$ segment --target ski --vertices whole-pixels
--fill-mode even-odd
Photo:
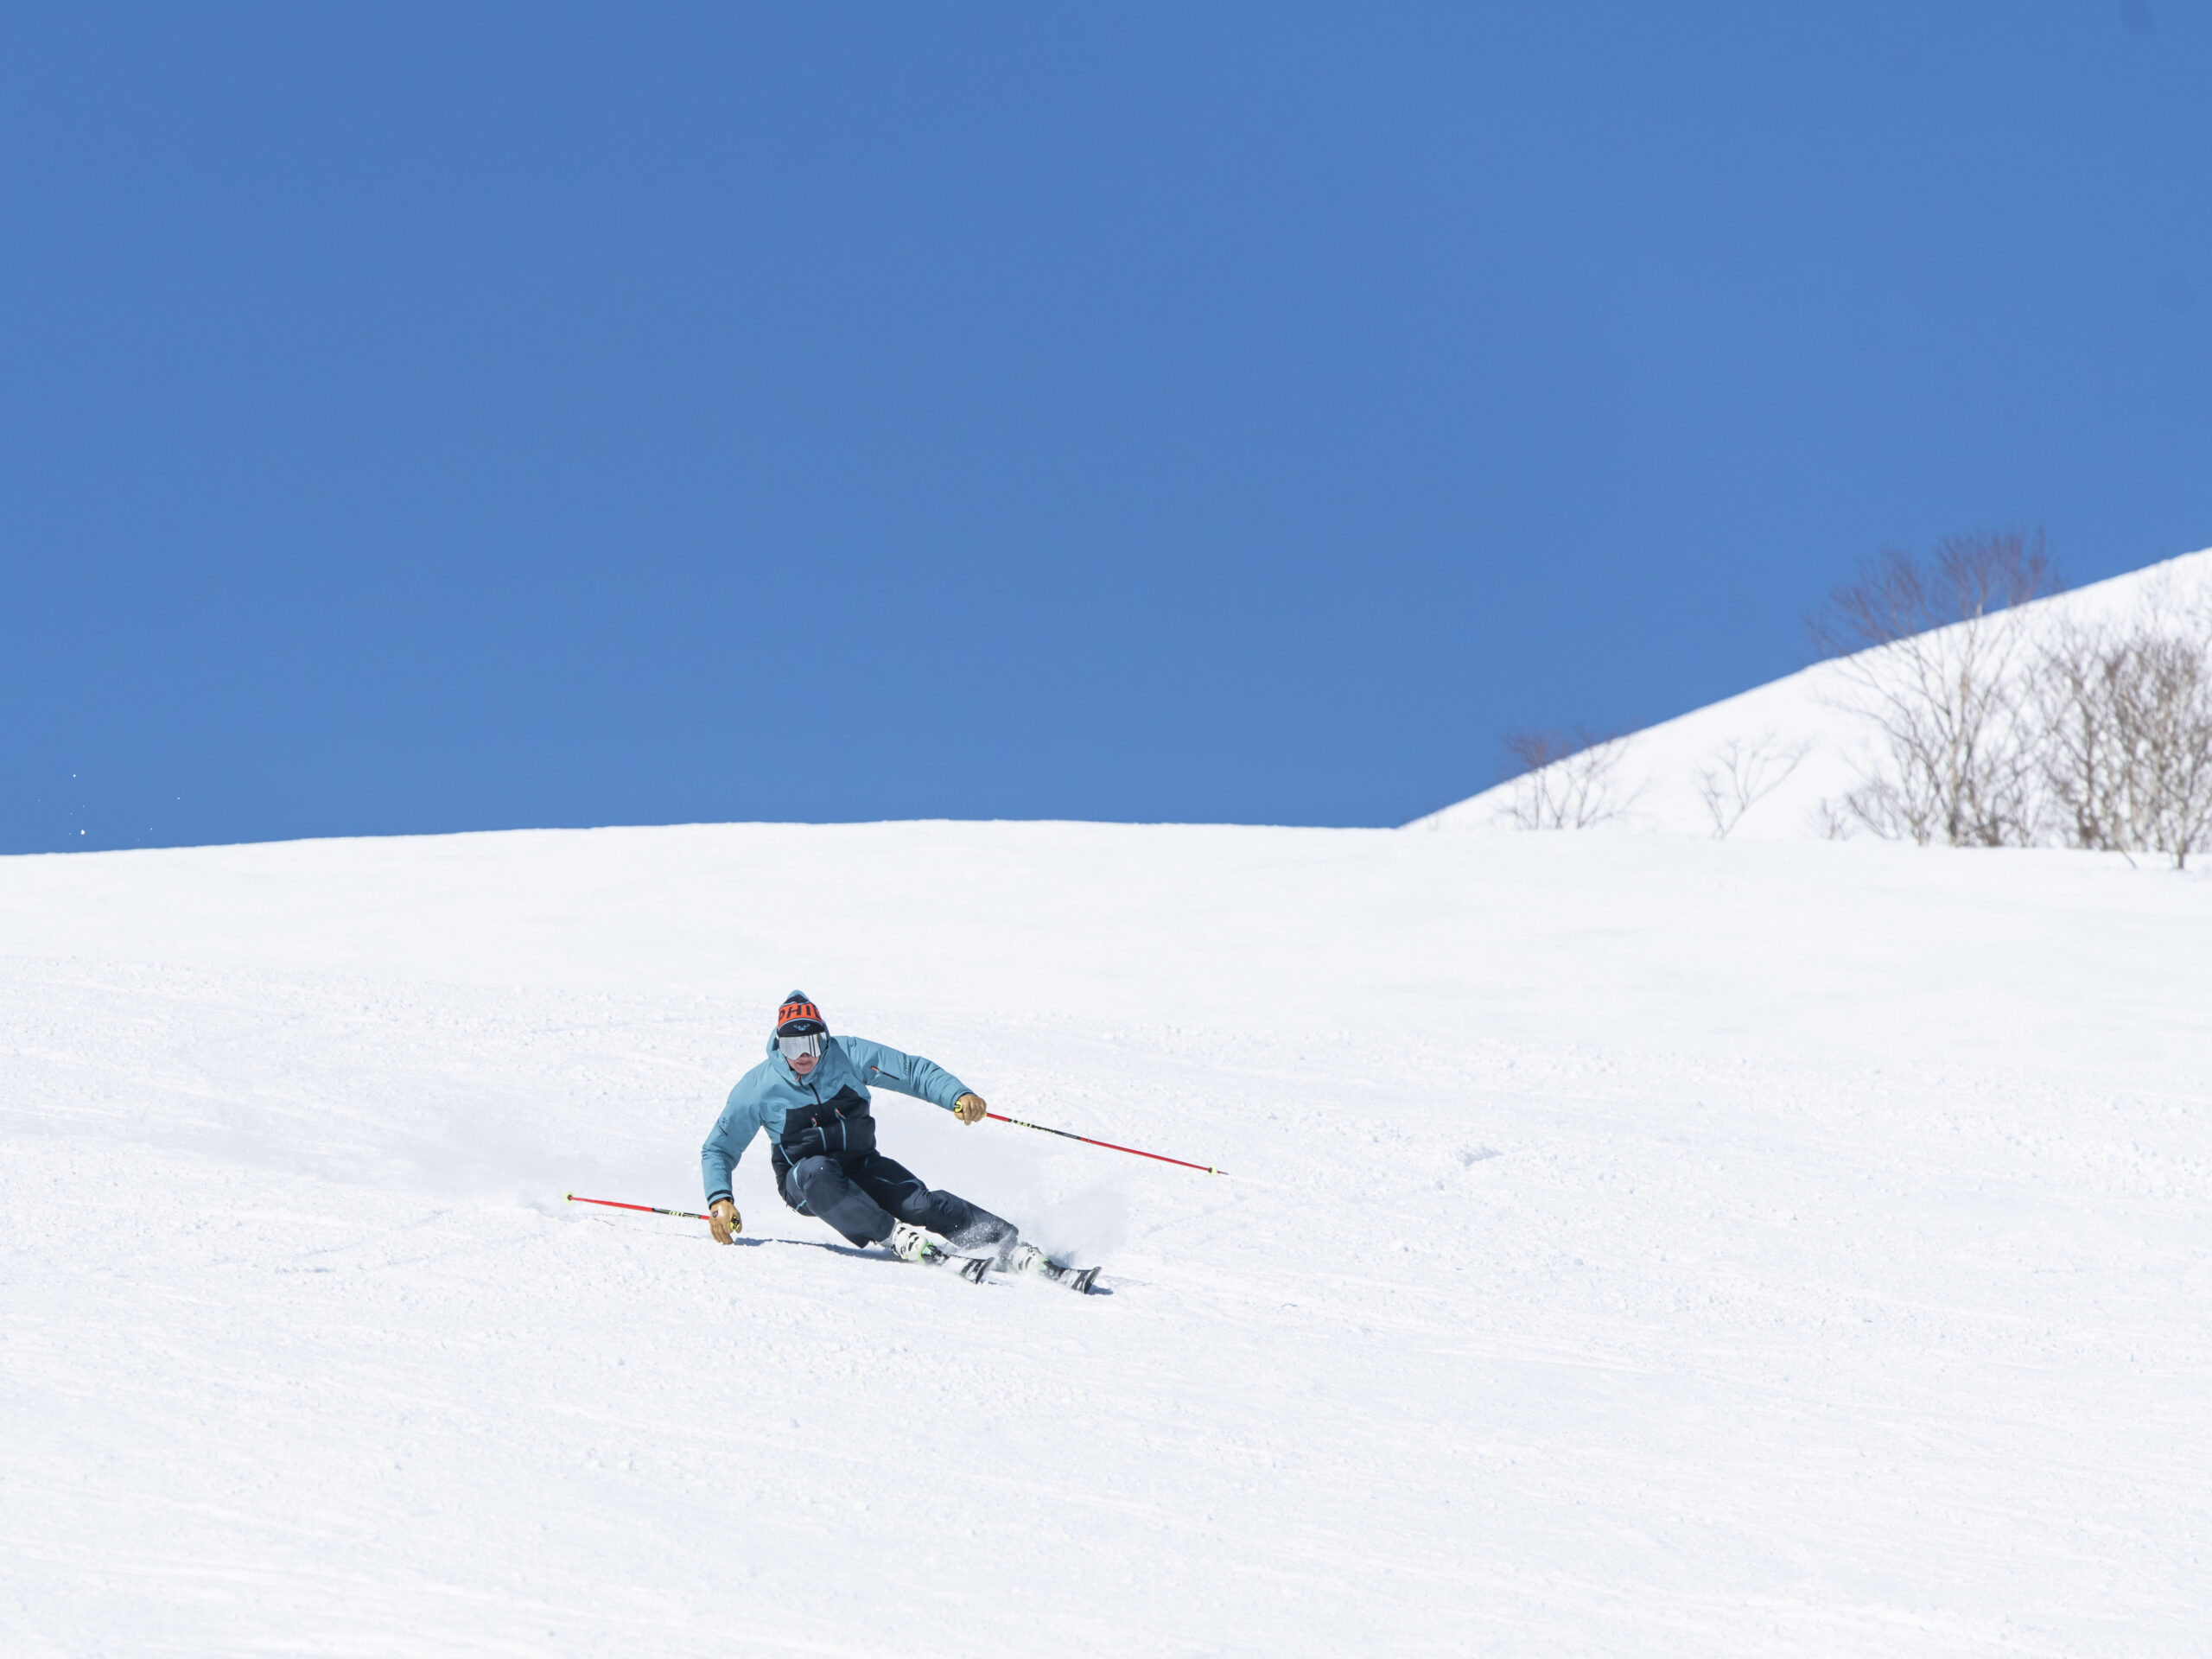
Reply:
[[[1091,1294],[1093,1283],[1099,1268],[1096,1266],[1079,1268],[1048,1260],[1039,1262],[1034,1270],[1043,1274],[1047,1280],[1081,1294]]]
[[[918,1258],[922,1263],[934,1267],[956,1268],[962,1278],[971,1283],[981,1284],[994,1264],[988,1258],[966,1255],[939,1249],[933,1248]]]
[[[998,1264],[998,1270],[1016,1276],[1036,1274],[1084,1294],[1091,1294],[1097,1267],[1077,1268],[1053,1259],[1037,1245],[1018,1240]]]

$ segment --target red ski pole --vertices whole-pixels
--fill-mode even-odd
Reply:
[[[570,1192],[563,1195],[568,1202],[581,1202],[644,1212],[660,1214],[692,1219],[710,1220],[710,1217],[682,1211],[582,1197]]]
[[[1084,1136],[1066,1131],[1015,1119],[987,1110],[985,1116],[993,1119],[1077,1141],[1088,1144],[1195,1169],[1212,1175],[1226,1173],[1219,1169]]]

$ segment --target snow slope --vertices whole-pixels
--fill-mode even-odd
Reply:
[[[1731,742],[1745,749],[1764,743],[1775,776],[1783,771],[1786,753],[1802,753],[1796,767],[1730,830],[1731,838],[1766,839],[1818,836],[1821,801],[1840,801],[1872,766],[1873,747],[1866,721],[1851,711],[1854,693],[1836,663],[1825,663],[1626,736],[1618,767],[1620,793],[1633,803],[1618,822],[1624,828],[1710,836],[1714,823],[1694,783],[1700,772],[1712,769]],[[2207,549],[2022,607],[2034,632],[2063,621],[2123,621],[2155,593],[2171,605],[2212,605],[2212,550]],[[1511,805],[1515,785],[1509,781],[1422,817],[1405,827],[1434,831],[1495,828]]]
[[[781,1653],[2196,1654],[2212,1626],[2212,880],[2079,853],[1934,853],[1878,843],[1035,824],[905,824],[537,833],[0,859],[0,1649],[10,1654]],[[697,1143],[794,984],[841,1027],[929,1053],[1016,1115],[1226,1167],[1213,1178],[881,1097],[886,1144],[921,1171],[1105,1267],[1110,1297],[957,1280],[848,1251],[772,1197],[759,1147],[738,1172],[747,1244],[719,1250],[697,1224],[564,1206],[563,1191],[696,1208]]]

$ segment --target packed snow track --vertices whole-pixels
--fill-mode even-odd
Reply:
[[[1881,844],[1046,824],[899,824],[541,832],[0,860],[0,1649],[20,1655],[823,1654],[2191,1655],[2212,1622],[2212,880],[2080,853],[1934,853]],[[937,1058],[1007,1113],[1226,1169],[1211,1177],[878,1095],[887,1151],[1102,1272],[1097,1296],[935,1273],[858,1251],[779,1203],[757,1144],[736,1172],[744,1242],[720,1249],[700,1224],[563,1204],[564,1192],[697,1210],[697,1147],[793,984],[842,1029]]]

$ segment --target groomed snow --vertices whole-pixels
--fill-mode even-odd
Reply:
[[[1029,824],[903,824],[544,832],[0,860],[0,1648],[11,1654],[1059,1654],[2196,1655],[2212,1611],[2212,879],[2078,853],[1925,851],[1870,842]],[[717,1249],[697,1224],[566,1206],[564,1191],[696,1209],[696,1147],[794,985],[844,1029],[930,1054],[1014,1114],[1227,1168],[1213,1178],[880,1097],[890,1151],[1104,1269],[1109,1297],[957,1279],[850,1253],[772,1198],[761,1147],[739,1170],[747,1245]]]

